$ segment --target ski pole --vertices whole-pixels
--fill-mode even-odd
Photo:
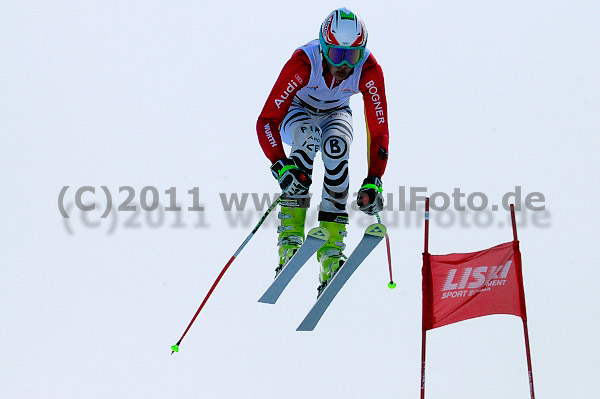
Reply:
[[[229,260],[220,273],[197,310],[184,332],[176,344],[171,347],[172,351],[171,355],[175,352],[179,352],[179,346],[209,298],[225,273],[231,264],[250,240],[254,235],[270,213],[279,203],[282,197],[278,197],[266,211],[250,234],[241,245]]]
[[[390,280],[388,284],[388,288],[392,289],[396,288],[396,283],[394,283],[392,275],[392,270],[391,253],[391,249],[389,236],[386,231],[385,239],[386,237],[386,242],[388,261]],[[376,213],[377,222],[381,224],[381,218],[379,214],[380,213]]]

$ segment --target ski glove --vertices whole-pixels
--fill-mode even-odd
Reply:
[[[274,163],[271,167],[271,171],[273,175],[277,180],[282,190],[282,196],[302,195],[307,194],[312,181],[308,174],[301,169],[297,167],[293,160],[288,158],[284,158]]]
[[[364,179],[363,184],[358,193],[357,200],[357,204],[360,210],[369,215],[375,215],[383,209],[382,181],[377,177],[373,176],[370,176]]]

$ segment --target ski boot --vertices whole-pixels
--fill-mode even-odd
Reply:
[[[275,272],[275,278],[292,257],[304,241],[304,228],[307,208],[299,207],[292,207],[281,205],[281,212],[277,215],[281,221],[281,225],[276,229],[279,234],[278,241],[278,248],[279,262]]]
[[[347,258],[342,252],[345,247],[343,240],[347,235],[346,228],[346,224],[334,222],[320,221],[320,227],[326,228],[330,234],[328,241],[317,251],[317,258],[321,265],[319,278],[320,284],[317,290],[318,291],[317,298],[319,298],[321,294],[326,287],[328,283],[338,270],[343,264]]]

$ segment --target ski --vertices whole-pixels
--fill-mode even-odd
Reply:
[[[277,276],[270,286],[258,301],[262,303],[275,304],[285,288],[300,269],[315,252],[326,242],[329,237],[329,233],[326,228],[318,227],[310,230],[305,241]]]
[[[335,297],[354,272],[371,252],[376,247],[386,234],[386,229],[384,225],[378,223],[370,225],[366,230],[363,237],[353,252],[343,265],[336,272],[320,295],[317,301],[299,326],[296,331],[312,331],[315,327]]]

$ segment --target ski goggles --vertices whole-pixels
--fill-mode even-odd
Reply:
[[[345,64],[350,67],[354,67],[360,63],[363,59],[365,54],[365,47],[351,47],[322,44],[323,54],[328,62],[335,66],[341,66]]]

